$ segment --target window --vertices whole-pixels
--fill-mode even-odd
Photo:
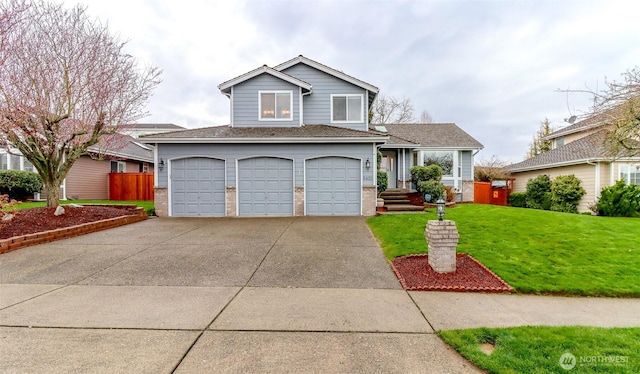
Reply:
[[[362,118],[363,108],[363,95],[331,95],[332,122],[363,122]]]
[[[564,139],[565,141],[564,137],[560,137],[555,139],[555,144],[556,148],[557,148],[564,145]]]
[[[277,91],[267,92],[261,91],[259,94],[259,120],[263,120],[267,121],[272,120],[292,120],[292,91]]]
[[[24,171],[35,172],[36,170],[32,163],[25,158],[24,157],[23,164],[23,169]]]
[[[10,160],[10,169],[13,170],[21,170],[20,162],[21,156],[15,155],[11,155]]]
[[[126,171],[126,165],[124,162],[118,161],[111,161],[111,172],[114,173],[122,173]]]
[[[631,165],[625,164],[627,165],[619,165],[619,180],[623,180],[627,184],[635,184],[640,186],[640,165]]]
[[[433,164],[438,165],[442,168],[443,172],[443,176],[453,177],[454,167],[454,156],[453,152],[449,151],[425,151],[423,158],[425,167]]]
[[[7,156],[7,154],[5,153],[0,153],[0,168],[1,170],[5,170],[8,169]]]

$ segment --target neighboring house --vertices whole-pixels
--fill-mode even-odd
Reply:
[[[184,130],[185,128],[181,126],[172,124],[138,123],[136,124],[126,125],[121,128],[119,132],[133,137],[138,138],[142,136],[153,134],[163,133],[175,131]]]
[[[527,181],[544,173],[553,179],[559,175],[574,175],[581,180],[581,185],[586,192],[578,207],[578,212],[589,212],[589,206],[599,198],[602,188],[609,186],[620,180],[624,180],[627,184],[631,183],[640,184],[640,155],[636,157],[630,157],[621,155],[611,156],[611,152],[605,143],[607,122],[603,115],[591,117],[551,133],[542,140],[552,140],[552,150],[518,163],[510,165],[507,168],[515,179],[514,192],[525,192]]]
[[[390,136],[390,140],[379,148],[382,154],[381,170],[386,171],[388,175],[388,188],[416,188],[410,185],[410,168],[415,165],[439,164],[443,170],[442,184],[453,187],[458,192],[458,201],[474,202],[474,157],[484,146],[455,124],[451,123],[424,123],[422,124],[388,124],[373,127],[378,131],[387,132]]]
[[[109,172],[153,172],[153,148],[141,143],[129,136],[123,135],[116,146],[109,147],[91,146],[87,154],[81,156],[73,165],[61,186],[61,199],[109,199]],[[10,169],[37,172],[32,164],[15,150],[8,154],[5,150],[0,150],[0,169]]]
[[[270,216],[315,215],[374,215],[376,207],[376,169],[377,149],[391,138],[387,133],[369,130],[369,110],[378,92],[377,87],[303,56],[299,56],[275,67],[264,66],[222,83],[217,88],[230,99],[230,124],[226,126],[203,128],[146,136],[140,140],[156,146],[156,171],[155,209],[158,216]],[[397,143],[406,142],[411,152],[420,152],[423,143],[399,139]],[[401,149],[400,143],[391,149]]]

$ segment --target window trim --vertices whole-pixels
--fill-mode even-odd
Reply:
[[[616,180],[623,180],[626,185],[630,185],[631,183],[631,178],[632,170],[635,169],[633,173],[634,174],[640,173],[640,170],[637,168],[640,168],[640,164],[636,164],[627,163],[623,164],[619,164],[618,167],[618,179]],[[622,179],[623,170],[625,175],[626,173],[626,178]],[[635,180],[634,183],[635,185]]]
[[[112,170],[114,163],[118,166],[116,166],[117,171],[110,171],[110,173],[126,173],[126,162],[122,161],[112,160],[110,166],[110,170]]]
[[[330,102],[331,114],[330,112],[331,119],[331,123],[363,123],[364,121],[363,115],[364,95],[362,94],[330,94]],[[334,120],[334,97],[342,97],[346,98],[345,103],[346,101],[346,116],[347,120]],[[360,106],[359,113],[360,117],[359,120],[349,120],[349,106],[348,108],[349,97],[356,97],[360,98]]]
[[[258,121],[262,122],[285,121],[293,121],[293,90],[258,90]],[[274,94],[274,105],[277,106],[277,94],[289,94],[289,102],[290,112],[288,118],[262,118],[262,94]]]

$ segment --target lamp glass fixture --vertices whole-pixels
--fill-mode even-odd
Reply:
[[[445,213],[445,201],[441,198],[439,199],[438,199],[436,203],[437,209],[438,220],[441,221],[443,220],[443,217]]]

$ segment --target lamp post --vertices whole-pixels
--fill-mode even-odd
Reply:
[[[441,198],[439,198],[436,203],[437,209],[438,220],[441,221],[443,221],[443,217],[445,213],[445,201]]]

